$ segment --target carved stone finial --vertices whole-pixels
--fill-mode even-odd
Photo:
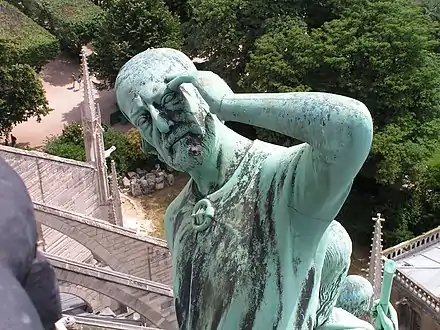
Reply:
[[[373,300],[379,298],[382,281],[382,223],[386,220],[382,218],[380,213],[377,213],[377,217],[372,218],[375,223],[374,228],[371,247],[369,266],[368,278],[371,283],[373,287]]]

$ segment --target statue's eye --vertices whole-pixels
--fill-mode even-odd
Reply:
[[[150,117],[146,115],[142,115],[138,117],[136,121],[136,125],[137,127],[141,127],[141,126],[146,124],[149,123],[150,119]]]
[[[161,105],[162,107],[166,107],[168,103],[174,103],[174,102],[177,98],[176,93],[172,92],[174,93],[168,93],[163,96],[161,100]]]

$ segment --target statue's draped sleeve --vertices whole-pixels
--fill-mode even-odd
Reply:
[[[327,226],[340,210],[348,194],[354,178],[367,158],[371,146],[373,126],[370,113],[363,103],[347,97],[326,93],[281,93],[279,94],[236,94],[226,97],[222,103],[222,112],[231,120],[259,126],[297,139],[306,143],[288,148],[281,154],[275,154],[277,170],[284,197],[288,198],[288,207],[310,219],[322,220]],[[274,162],[269,161],[273,167]]]

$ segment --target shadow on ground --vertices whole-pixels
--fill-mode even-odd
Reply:
[[[101,91],[97,91],[97,97],[95,101],[99,104],[100,111],[101,113],[102,123],[110,126],[110,115],[116,111],[117,111],[116,103],[116,99],[115,95],[114,90],[105,90]],[[81,112],[84,105],[84,100],[77,105],[68,112],[62,114],[62,121],[66,124],[81,122]],[[120,131],[126,131],[133,127],[129,124],[121,125],[123,124],[117,124],[112,126],[112,127]],[[79,93],[83,93],[83,89],[79,90],[74,90],[74,92]]]
[[[46,82],[51,85],[56,86],[64,86],[72,84],[72,74],[79,74],[78,68],[79,64],[79,60],[66,53],[60,53],[54,61],[52,61],[46,65],[44,67],[40,74],[41,78]]]

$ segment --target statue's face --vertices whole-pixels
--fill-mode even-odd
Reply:
[[[131,108],[128,112],[122,109],[129,119],[139,130],[144,143],[144,151],[152,151],[158,155],[161,160],[174,169],[185,172],[189,172],[202,165],[204,159],[210,155],[215,145],[215,123],[220,121],[209,112],[209,108],[192,84],[185,84],[180,87],[180,91],[176,93],[166,89],[165,84],[153,89],[156,93],[152,97],[150,91],[145,94],[141,91],[133,100]],[[150,147],[155,150],[147,149]]]

